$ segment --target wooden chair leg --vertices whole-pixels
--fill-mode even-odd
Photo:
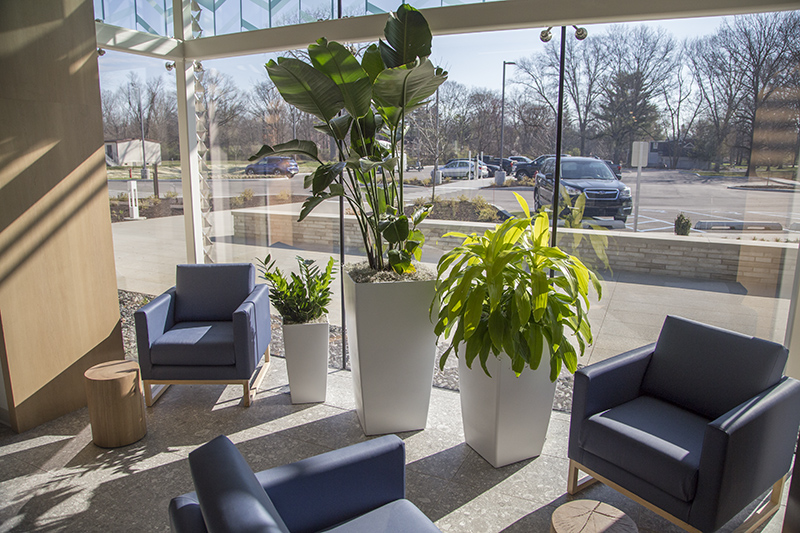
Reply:
[[[249,380],[243,383],[243,406],[249,407],[254,399],[266,375],[270,365],[270,350],[268,345],[264,355],[264,361],[262,365],[251,384]]]
[[[168,384],[153,385],[151,381],[147,380],[143,380],[143,386],[145,398],[145,402],[147,407],[152,407],[154,404],[161,396],[169,386]],[[155,387],[154,389],[151,387]]]
[[[250,407],[252,400],[252,394],[250,386],[250,380],[246,380],[242,383],[243,389],[243,395],[242,399],[244,407]]]
[[[597,482],[598,480],[590,476],[581,483],[579,482],[580,476],[580,469],[578,465],[579,464],[570,459],[567,491],[571,496],[581,491],[587,487]]]
[[[739,527],[734,530],[734,533],[751,533],[764,523],[768,519],[779,510],[781,502],[782,494],[785,481],[785,475],[773,485],[769,500],[765,503],[745,520]]]

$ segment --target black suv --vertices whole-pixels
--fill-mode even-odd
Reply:
[[[245,175],[253,175],[257,174],[266,175],[285,175],[290,178],[299,172],[299,168],[297,163],[294,158],[285,156],[267,156],[256,162],[245,167]]]
[[[632,211],[631,189],[619,180],[603,160],[586,157],[562,157],[560,186],[569,195],[573,202],[581,193],[586,195],[584,217],[610,217],[625,222]],[[544,205],[552,205],[554,184],[555,157],[550,157],[543,162],[536,176],[536,184],[534,193],[535,205],[537,210]]]

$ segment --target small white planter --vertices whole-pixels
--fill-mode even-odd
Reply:
[[[347,335],[358,417],[366,436],[424,429],[427,420],[436,351],[436,339],[429,316],[429,307],[433,298],[435,281],[423,281],[380,283],[355,283],[348,275],[344,275]]]
[[[300,324],[283,324],[284,347],[289,381],[291,400],[293,404],[321,402],[325,402],[328,369],[329,333],[329,323],[325,322]]]
[[[496,468],[540,455],[544,444],[551,414],[556,384],[550,382],[548,349],[545,345],[542,362],[536,372],[527,367],[518,378],[512,370],[510,358],[503,352],[499,359],[490,354],[487,364],[491,377],[486,376],[477,357],[471,369],[467,368],[462,352],[459,356],[459,377],[463,424],[467,444]]]

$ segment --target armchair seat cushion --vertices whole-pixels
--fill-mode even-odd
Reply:
[[[695,498],[701,453],[706,427],[710,420],[669,403],[650,396],[641,396],[618,406],[598,413],[588,418],[581,433],[582,446],[586,451],[612,463],[680,500],[688,502]]]
[[[231,366],[236,364],[234,348],[234,339],[233,322],[179,322],[153,342],[151,349],[150,360],[153,365],[194,366]]]
[[[438,533],[441,532],[414,504],[404,498],[387,504],[349,521],[327,530],[328,533]]]

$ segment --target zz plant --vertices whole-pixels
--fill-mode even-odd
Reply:
[[[313,260],[306,260],[299,256],[295,256],[299,267],[299,274],[291,273],[288,279],[275,264],[268,254],[264,260],[258,259],[260,266],[261,277],[266,280],[270,288],[269,293],[271,302],[282,316],[285,324],[297,324],[314,322],[328,312],[327,307],[331,300],[330,284],[333,278],[334,270],[334,259],[330,258],[324,272],[320,271]]]
[[[313,193],[304,204],[299,217],[300,222],[319,204],[328,198],[343,197],[356,216],[370,267],[376,270],[392,269],[399,273],[413,272],[412,258],[419,260],[424,237],[417,226],[429,213],[431,206],[419,207],[410,218],[404,213],[403,172],[404,135],[407,114],[426,104],[428,99],[447,78],[447,73],[430,62],[432,35],[425,17],[410,5],[402,4],[395,13],[391,13],[384,29],[385,39],[367,48],[360,63],[343,44],[321,38],[307,48],[311,64],[295,58],[280,57],[265,64],[269,76],[286,102],[322,121],[316,128],[333,138],[338,152],[338,162],[326,163],[320,159],[317,147],[312,141],[296,139],[273,147],[265,145],[251,160],[271,154],[302,154],[320,163],[315,171],[306,177],[304,184]]]
[[[490,375],[486,364],[490,353],[498,357],[504,352],[511,358],[512,368],[518,376],[527,367],[538,369],[546,343],[549,347],[550,379],[555,382],[563,365],[572,373],[577,369],[577,358],[593,340],[588,317],[590,285],[601,296],[601,286],[596,275],[577,258],[549,245],[550,236],[548,216],[543,210],[532,217],[525,199],[514,193],[526,216],[507,220],[480,236],[476,234],[447,233],[464,239],[463,243],[444,255],[438,263],[436,290],[439,305],[435,333],[452,341],[439,360],[442,368],[451,352],[456,351],[463,345],[466,365],[470,368],[477,357],[485,373]],[[571,335],[577,343],[577,348],[572,344]]]

